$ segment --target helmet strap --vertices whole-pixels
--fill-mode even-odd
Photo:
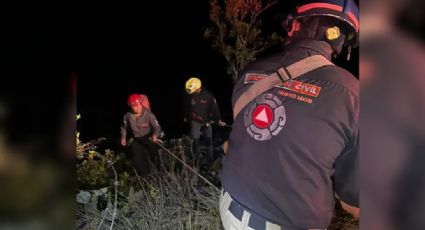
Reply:
[[[290,26],[291,28],[289,32],[288,30],[288,37],[292,37],[294,33],[300,30],[300,22],[295,19],[291,18],[289,24],[290,22]]]
[[[352,45],[348,46],[348,52],[347,57],[347,61],[350,61],[352,48],[351,46]]]

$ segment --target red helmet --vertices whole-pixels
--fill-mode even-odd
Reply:
[[[132,105],[140,104],[142,103],[142,99],[140,95],[141,94],[131,94],[130,96],[129,94],[128,100],[127,102],[129,106],[134,106]]]

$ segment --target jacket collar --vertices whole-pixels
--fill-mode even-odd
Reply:
[[[297,49],[304,49],[309,55],[310,56],[314,55],[319,54],[331,61],[332,57],[333,50],[330,44],[324,41],[314,40],[299,40],[291,42],[287,46],[288,50]]]

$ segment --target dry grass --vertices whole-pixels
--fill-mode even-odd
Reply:
[[[115,220],[113,229],[125,230],[132,229],[221,229],[221,224],[218,207],[219,199],[219,193],[216,188],[210,186],[202,181],[193,173],[186,169],[177,161],[164,151],[160,151],[161,161],[161,165],[160,169],[156,169],[149,177],[143,178],[137,177],[136,182],[126,194],[120,192],[117,216]],[[108,197],[109,201],[106,209],[102,211],[98,211],[96,199],[87,204],[79,204],[77,216],[77,229],[109,229],[111,224],[112,211],[114,207],[110,201],[114,193],[110,193]],[[182,139],[170,140],[166,144],[170,149],[186,162],[198,170],[196,160],[191,154],[191,143],[189,139],[185,138]],[[358,229],[358,222],[352,218],[338,206],[337,208],[336,217],[328,229],[332,230],[341,229],[351,230]],[[215,183],[214,177],[204,175]],[[215,164],[215,169],[219,170],[221,164]],[[98,227],[102,219],[104,220],[99,228]],[[132,176],[135,176],[132,171]]]
[[[220,221],[218,207],[219,193],[216,188],[209,186],[205,183],[199,180],[197,176],[185,169],[175,160],[165,153],[161,151],[161,168],[152,172],[150,176],[145,178],[138,177],[137,182],[129,192],[128,195],[120,194],[117,217],[114,224],[114,229],[220,229],[221,222]],[[100,212],[97,207],[97,202],[93,199],[89,204],[79,205],[77,216],[77,225],[79,229],[97,229],[103,216],[105,217],[100,229],[108,229],[111,224],[111,220],[113,206],[109,200],[106,211]],[[184,139],[170,141],[171,149],[187,162],[196,168],[195,159],[190,156],[191,151]]]

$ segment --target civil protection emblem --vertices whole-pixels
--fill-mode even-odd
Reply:
[[[248,134],[256,140],[261,141],[265,141],[270,139],[278,134],[282,129],[285,124],[286,120],[286,116],[285,109],[280,99],[272,94],[268,93],[259,96],[255,101],[250,104],[245,112],[244,117],[244,123]]]

